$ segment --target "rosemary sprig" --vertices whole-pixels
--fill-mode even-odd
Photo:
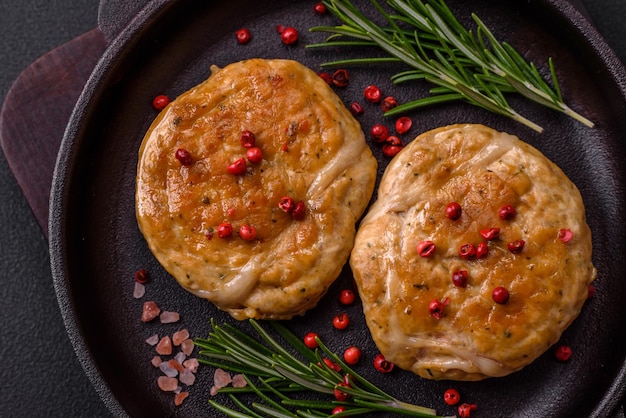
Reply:
[[[568,107],[563,101],[553,62],[549,59],[549,66],[553,88],[544,80],[535,65],[528,62],[508,43],[498,41],[491,31],[475,13],[472,18],[478,27],[475,34],[461,24],[443,0],[387,0],[387,4],[398,14],[392,14],[384,10],[376,0],[370,0],[376,9],[387,22],[388,26],[380,26],[367,17],[348,0],[323,0],[328,9],[344,23],[338,26],[318,26],[310,28],[311,32],[325,32],[331,34],[325,42],[308,45],[309,48],[345,46],[377,46],[389,55],[392,59],[370,58],[359,58],[340,60],[326,63],[322,66],[335,66],[373,64],[394,61],[402,62],[413,68],[391,77],[394,83],[423,79],[438,86],[430,92],[431,96],[406,103],[384,114],[389,116],[437,103],[462,100],[496,113],[509,117],[537,131],[543,131],[540,126],[519,114],[505,99],[505,93],[516,92],[541,105],[563,113],[590,127],[594,126],[593,122]]]
[[[313,350],[306,347],[303,342],[284,326],[276,322],[270,322],[273,329],[287,344],[290,349],[283,346],[255,320],[248,321],[261,339],[253,338],[239,329],[227,324],[218,327],[212,319],[212,331],[206,339],[196,339],[201,363],[233,372],[243,373],[248,385],[244,388],[223,388],[218,391],[228,395],[238,410],[233,409],[211,399],[208,404],[229,417],[278,417],[282,418],[305,417],[316,418],[330,416],[332,409],[338,405],[345,405],[348,410],[332,417],[349,416],[375,412],[386,412],[418,417],[436,417],[436,410],[402,402],[389,395],[357,373],[318,339],[319,349]],[[334,400],[334,391],[347,378],[351,387],[341,386],[340,390],[350,396],[348,400],[340,402]],[[261,400],[248,406],[235,395],[253,393]],[[303,399],[287,395],[299,392],[316,392],[320,397],[316,400]],[[340,374],[324,362],[324,356],[342,368]]]

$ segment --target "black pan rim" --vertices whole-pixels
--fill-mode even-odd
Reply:
[[[54,172],[50,199],[49,228],[50,256],[54,288],[68,335],[82,367],[104,403],[114,416],[129,416],[117,399],[105,380],[90,353],[89,347],[81,329],[81,322],[76,313],[76,307],[68,277],[67,238],[64,232],[64,226],[67,221],[66,214],[69,203],[66,193],[75,164],[74,159],[82,141],[81,135],[89,118],[109,80],[117,64],[141,36],[146,27],[167,13],[176,0],[156,0],[148,4],[130,23],[109,46],[96,66],[77,103],[65,131]],[[588,44],[612,76],[626,103],[626,69],[591,23],[566,0],[547,0],[546,4],[557,14],[561,15]],[[596,408],[599,414],[613,413],[620,407],[620,401],[626,392],[626,364],[622,364],[619,377],[613,384],[603,403]]]

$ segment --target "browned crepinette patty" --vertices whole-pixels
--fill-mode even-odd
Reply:
[[[588,287],[597,273],[592,263],[591,232],[586,222],[584,206],[579,191],[560,169],[537,150],[513,136],[479,125],[449,125],[420,135],[395,157],[386,170],[379,186],[377,199],[361,223],[350,261],[360,293],[368,326],[378,347],[388,360],[425,378],[438,379],[473,380],[506,375],[528,365],[558,340],[565,329],[578,315],[588,295]],[[481,245],[480,253],[464,260],[459,251],[465,244]],[[436,247],[431,256],[423,257],[417,251],[418,243],[430,240]],[[460,218],[453,220],[446,217],[446,208],[450,202],[457,202],[462,210]],[[498,286],[507,290],[509,298],[506,303],[495,303],[492,293]],[[500,219],[500,207],[511,205],[517,213],[510,219]],[[467,273],[467,287],[454,286],[452,278]],[[480,232],[490,228],[499,228],[496,239],[486,239]],[[525,241],[521,252],[515,253],[508,248],[509,243]],[[486,244],[488,254],[482,254]]]
[[[206,81],[178,97],[160,113],[145,136],[139,154],[136,196],[136,213],[139,226],[152,252],[169,273],[187,290],[210,301],[236,318],[288,319],[314,307],[340,273],[350,254],[355,234],[355,224],[369,203],[375,183],[377,163],[365,141],[361,127],[330,87],[313,71],[294,61],[252,59],[213,69]],[[252,132],[262,155],[261,162],[249,162],[241,138],[244,131]],[[282,197],[291,197],[295,205],[302,202],[294,215],[279,208]],[[229,164],[244,157],[244,172],[239,175],[228,171]],[[229,223],[234,230],[230,237],[222,238],[219,225]],[[246,224],[256,229],[254,239],[238,231]],[[175,155],[181,149],[188,153],[189,161]]]

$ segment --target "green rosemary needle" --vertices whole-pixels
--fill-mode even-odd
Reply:
[[[383,391],[350,368],[338,355],[332,352],[318,339],[319,349],[311,350],[282,324],[275,322],[269,322],[273,328],[287,344],[289,348],[283,346],[255,320],[248,321],[260,338],[254,338],[239,329],[227,324],[218,327],[212,319],[212,329],[207,339],[197,338],[195,343],[199,350],[199,361],[203,364],[233,372],[243,374],[248,386],[242,388],[221,388],[218,393],[227,394],[238,411],[213,400],[208,403],[217,410],[230,417],[266,417],[291,418],[295,417],[316,418],[330,416],[332,409],[339,405],[346,406],[346,411],[332,416],[337,417],[379,412],[388,412],[417,417],[436,417],[436,410],[402,402]],[[236,396],[244,393],[256,395],[260,401],[247,405]],[[319,399],[313,400],[289,396],[293,394],[316,392]],[[341,402],[335,400],[334,391],[338,388],[350,398]],[[325,363],[324,358],[329,359],[341,368],[341,374]],[[349,382],[347,387],[338,384]]]
[[[471,15],[477,26],[476,34],[466,29],[457,19],[443,0],[387,0],[387,4],[398,14],[390,14],[375,0],[370,1],[387,22],[388,26],[379,26],[366,16],[348,0],[323,0],[326,7],[344,23],[338,26],[318,26],[310,28],[311,32],[325,32],[331,34],[325,42],[307,45],[308,48],[347,46],[377,46],[388,54],[390,58],[359,58],[340,60],[326,63],[322,66],[373,64],[397,61],[409,65],[412,69],[392,76],[392,80],[395,84],[415,80],[425,80],[438,86],[430,91],[431,96],[406,103],[384,114],[390,116],[437,103],[463,100],[492,112],[509,117],[539,132],[542,128],[513,109],[505,98],[505,93],[516,92],[541,105],[563,113],[590,127],[595,126],[592,122],[566,105],[563,100],[552,60],[548,59],[553,88],[543,79],[535,65],[526,61],[511,45],[499,41],[476,14]]]

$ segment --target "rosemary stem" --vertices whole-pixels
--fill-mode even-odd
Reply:
[[[338,416],[346,416],[372,412],[390,412],[419,417],[432,417],[437,415],[432,409],[401,402],[388,394],[358,374],[343,361],[340,356],[332,352],[318,339],[319,349],[313,351],[283,325],[277,322],[271,322],[272,327],[289,346],[281,346],[260,323],[250,319],[250,324],[261,338],[261,342],[228,325],[220,326],[213,325],[213,330],[207,339],[198,339],[201,364],[217,364],[225,369],[242,371],[247,384],[245,388],[222,387],[218,392],[228,395],[236,406],[243,412],[236,411],[213,400],[208,401],[211,406],[230,417],[238,418],[267,416],[278,418],[290,418],[299,417],[310,418],[325,417],[338,404],[346,405],[348,410]],[[351,396],[347,401],[339,403],[335,401],[334,393],[339,384],[346,381],[350,384],[346,387],[342,386],[340,390]],[[289,393],[307,391],[319,393],[320,399],[302,399],[298,397],[289,397]],[[261,400],[248,406],[235,396],[243,393],[254,394]],[[326,357],[341,367],[341,373],[332,369],[322,360]],[[309,361],[308,366],[294,354],[294,351]],[[203,357],[218,358],[215,362]]]
[[[367,17],[348,0],[324,0],[324,5],[343,22],[338,26],[320,26],[311,28],[311,32],[327,32],[333,35],[324,43],[313,44],[309,47],[349,45],[348,41],[336,37],[357,38],[360,46],[375,45],[395,59],[402,62],[418,71],[394,76],[396,81],[404,81],[422,79],[445,87],[446,98],[440,101],[416,101],[405,109],[447,101],[453,98],[461,99],[495,113],[506,116],[538,132],[544,129],[509,106],[503,93],[515,92],[540,105],[560,112],[590,127],[594,126],[593,122],[573,110],[563,102],[552,60],[548,59],[553,88],[542,78],[534,64],[528,62],[507,43],[500,42],[479,17],[472,13],[472,18],[477,26],[476,34],[467,30],[457,19],[443,0],[386,0],[387,5],[398,13],[393,15],[389,13],[375,0],[370,0],[373,6],[387,22],[388,26],[380,26]],[[383,63],[378,57],[335,61],[324,65]],[[431,92],[432,98],[440,94]]]

